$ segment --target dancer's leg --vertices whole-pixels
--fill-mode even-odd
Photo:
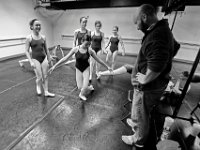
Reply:
[[[46,96],[54,97],[56,95],[54,94],[49,92],[48,89],[48,76],[47,76],[49,68],[49,64],[47,58],[47,56],[42,63],[41,66],[42,73],[43,79],[43,85],[45,97]]]
[[[106,57],[106,62],[110,67],[110,60],[112,56],[112,52],[109,50]]]
[[[125,67],[123,66],[119,68],[112,71],[107,70],[102,72],[99,72],[99,75],[103,76],[102,75],[104,76],[109,75],[117,75],[127,73],[127,71]]]
[[[114,71],[115,63],[116,65],[116,60],[118,53],[118,51],[114,51],[112,56],[112,60],[111,64],[112,63],[111,67]]]
[[[95,61],[96,65],[96,73],[97,75],[100,69],[100,64],[96,62]],[[98,51],[97,54],[97,55],[100,59],[101,53],[101,51]]]
[[[89,79],[91,83],[92,78],[93,70],[95,62],[94,58],[92,57],[90,57],[90,72]]]
[[[112,71],[107,70],[102,72],[99,72],[98,75],[97,79],[98,78],[99,80],[100,76],[113,75],[118,75],[126,73],[130,73],[131,75],[133,68],[133,66],[128,64],[125,64],[125,65]]]
[[[35,68],[34,71],[36,75],[36,90],[38,95],[42,94],[41,93],[42,78],[42,74],[41,65],[39,61],[35,59],[32,59],[33,63],[35,64]]]
[[[81,93],[80,91],[79,97],[83,100],[87,100],[87,98],[85,96],[86,90],[88,89],[89,79],[90,71],[89,67],[85,70],[84,71],[82,74],[82,84]]]

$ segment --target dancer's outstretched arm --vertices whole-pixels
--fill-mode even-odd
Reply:
[[[96,53],[92,50],[90,48],[89,52],[92,57],[99,63],[109,70],[111,71],[111,68],[104,63],[101,59],[97,57]]]
[[[78,30],[75,30],[74,35],[73,44],[73,48],[76,47],[76,43],[77,39]]]
[[[32,68],[35,69],[35,65],[32,60],[32,58],[30,54],[30,48],[31,36],[30,35],[26,38],[25,47],[25,53],[29,61]]]

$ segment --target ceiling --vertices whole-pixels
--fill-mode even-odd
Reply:
[[[71,0],[63,1],[55,0],[51,0],[51,7],[53,7],[59,9],[65,10],[70,9],[76,9],[93,8],[102,8],[119,7],[137,7],[141,5],[146,3],[151,4],[155,6],[162,6],[166,5],[168,0]],[[200,6],[200,0],[174,0],[172,1],[176,1],[179,3],[184,3],[185,1],[186,6]]]

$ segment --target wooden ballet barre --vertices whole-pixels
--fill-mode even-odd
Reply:
[[[139,38],[122,38],[122,40],[128,41],[141,42],[141,39]],[[65,38],[74,38],[74,35],[61,35],[62,39]],[[109,39],[109,37],[105,37],[105,39]]]
[[[24,40],[27,38],[23,37],[20,37],[22,38],[14,38],[4,39],[0,39],[0,42],[9,41]]]
[[[181,45],[185,45],[190,46],[200,47],[200,45],[199,44],[186,42],[178,41]],[[128,41],[141,42],[142,39],[138,38],[122,38],[122,40]],[[72,38],[75,36],[73,35],[64,35],[64,34],[60,36],[63,38]],[[105,39],[108,39],[110,37],[105,37]]]
[[[23,45],[26,43],[19,43],[17,44],[12,44],[8,45],[0,46],[0,48],[10,47],[14,46]]]
[[[190,46],[200,47],[200,45],[195,43],[190,43],[184,42],[180,42],[181,45],[185,45]]]

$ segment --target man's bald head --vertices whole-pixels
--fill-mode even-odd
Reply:
[[[138,10],[137,15],[134,21],[137,26],[138,30],[140,30],[145,33],[146,31],[151,25],[152,24],[156,22],[157,22],[158,18],[157,20],[157,12],[155,8],[153,8],[155,7],[149,4],[144,4],[140,6]]]
[[[146,14],[148,16],[153,16],[151,17],[156,16],[157,13],[155,8],[153,8],[155,7],[149,4],[144,4],[142,5],[141,5],[139,9],[139,13]]]

